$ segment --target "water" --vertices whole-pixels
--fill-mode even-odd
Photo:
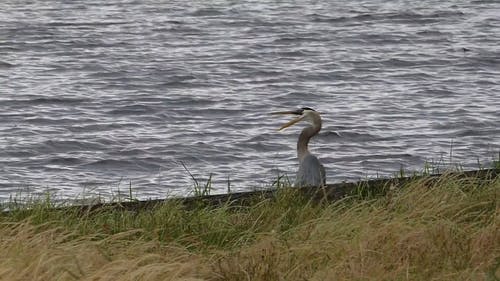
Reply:
[[[391,175],[402,167],[408,170],[422,170],[426,162],[455,162],[472,169],[491,162],[500,150],[500,3],[493,1],[308,1],[273,3],[247,0],[237,1],[35,1],[8,0],[3,2],[0,17],[0,198],[6,200],[11,194],[52,192],[62,197],[77,198],[86,193],[114,196],[132,186],[134,195],[143,198],[165,197],[170,194],[189,194],[194,182],[182,163],[202,185],[212,173],[214,193],[226,191],[228,179],[232,190],[246,190],[268,186],[280,174],[294,175],[297,166],[295,144],[300,126],[277,133],[277,128],[290,119],[267,115],[272,111],[308,106],[323,113],[323,131],[312,141],[311,150],[319,156],[326,167],[328,182]]]

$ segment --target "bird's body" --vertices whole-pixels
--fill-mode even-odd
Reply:
[[[300,163],[295,182],[295,186],[299,187],[304,186],[321,186],[326,184],[326,176],[324,167],[318,159],[317,157],[309,153]]]
[[[274,114],[290,114],[299,115],[299,116],[281,127],[280,130],[288,127],[303,120],[309,122],[310,126],[304,128],[299,136],[297,144],[297,154],[299,162],[299,167],[295,182],[295,186],[322,186],[326,184],[326,176],[324,167],[318,159],[318,158],[309,152],[308,147],[310,139],[318,133],[321,129],[322,122],[319,113],[310,108],[303,108],[294,111],[278,112]]]

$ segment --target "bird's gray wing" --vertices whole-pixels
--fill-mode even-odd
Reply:
[[[299,187],[302,186],[320,186],[325,184],[326,180],[326,176],[324,166],[320,162],[316,156],[309,154],[303,160],[300,164],[295,183],[295,186]]]

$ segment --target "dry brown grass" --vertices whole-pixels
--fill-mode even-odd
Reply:
[[[453,178],[447,178],[429,186],[429,182],[419,181],[411,183],[401,190],[391,192],[384,197],[368,198],[350,198],[331,204],[316,205],[296,197],[296,193],[287,191],[275,201],[266,200],[247,208],[235,210],[226,206],[216,209],[184,210],[178,206],[167,206],[142,214],[114,214],[102,213],[92,217],[82,218],[72,214],[52,214],[49,210],[43,213],[44,223],[39,213],[32,213],[27,218],[13,215],[0,217],[0,280],[484,280],[488,281],[500,279],[500,207],[499,203],[500,179],[489,183]]]
[[[198,277],[208,270],[200,261],[199,257],[190,253],[184,248],[172,245],[161,245],[156,241],[146,241],[135,238],[138,231],[133,230],[103,237],[95,237],[89,236],[79,237],[58,227],[36,226],[26,222],[4,227],[0,233],[1,239],[0,280],[148,280],[204,280]]]

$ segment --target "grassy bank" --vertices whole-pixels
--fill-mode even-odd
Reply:
[[[41,201],[33,205],[31,209],[18,209],[0,216],[0,280],[495,280],[500,278],[500,180],[487,181],[449,176],[436,181],[420,179],[406,183],[403,188],[390,191],[384,196],[370,195],[354,195],[333,203],[313,203],[293,189],[282,188],[274,199],[255,198],[254,203],[245,207],[226,206],[212,207],[201,204],[187,209],[180,202],[170,201],[149,210],[127,211],[107,208],[85,213],[76,211],[52,209],[49,203]]]

